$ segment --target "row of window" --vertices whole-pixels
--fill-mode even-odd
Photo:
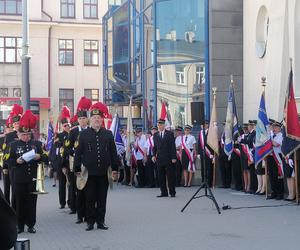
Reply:
[[[22,47],[22,38],[10,37],[0,37],[0,63],[21,63]],[[59,65],[74,65],[74,40],[70,39],[58,39],[58,57]],[[99,63],[99,42],[96,40],[83,40],[84,56],[84,66],[97,66]]]
[[[186,85],[186,78],[184,70],[185,66],[186,65],[176,65],[176,83],[180,85]],[[197,65],[196,68],[196,80],[195,84],[199,85],[204,84],[205,78],[205,70],[204,66]],[[165,81],[163,71],[161,66],[158,66],[157,69],[157,81],[161,83],[164,83]]]
[[[22,13],[22,0],[0,0],[0,15],[21,15]],[[83,0],[83,17],[87,19],[98,19],[98,0]],[[60,0],[60,12],[61,18],[75,18],[76,8],[75,0]]]
[[[64,105],[67,105],[72,113],[74,112],[74,89],[59,89],[59,110],[61,110]],[[98,101],[99,101],[99,90],[97,89],[84,89],[84,96],[90,99],[92,99],[91,100],[93,104]]]
[[[61,109],[63,105],[67,105],[70,109],[72,113],[74,110],[74,89],[59,89],[59,107],[61,111]],[[92,103],[99,101],[99,89],[84,89],[84,96],[92,100]],[[9,89],[7,88],[0,88],[0,97],[9,97]],[[13,88],[13,97],[21,97],[21,88]]]

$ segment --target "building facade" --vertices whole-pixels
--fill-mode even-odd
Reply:
[[[53,116],[54,122],[58,117],[60,108],[65,104],[69,106],[72,113],[76,112],[77,101],[84,95],[96,102],[103,97],[102,77],[102,17],[106,12],[111,1],[89,0],[29,0],[29,7],[29,52],[31,56],[30,63],[30,92],[32,102],[38,105],[36,112],[39,116],[40,132],[46,132],[49,119]],[[4,122],[13,103],[20,101],[22,80],[21,69],[22,41],[21,0],[0,0],[0,101],[1,115],[0,119]]]
[[[269,117],[281,121],[283,117],[284,102],[287,88],[289,73],[292,65],[294,76],[294,87],[299,109],[300,93],[300,49],[299,45],[300,41],[300,1],[296,0],[248,0],[244,2],[244,106],[244,120],[252,119],[257,117],[259,102],[262,90],[261,81],[262,76],[266,76],[266,108]],[[292,63],[289,62],[292,58]]]
[[[103,40],[104,58],[103,76],[105,101],[112,105],[118,104],[123,107],[129,103],[129,96],[133,97],[134,104],[140,112],[136,113],[143,119],[145,129],[160,116],[162,103],[166,104],[169,118],[173,127],[186,124],[192,124],[199,125],[200,117],[195,117],[195,114],[205,113],[206,118],[209,118],[212,87],[217,87],[217,106],[220,121],[225,120],[230,74],[234,75],[238,113],[242,117],[243,89],[243,0],[190,0],[186,1],[176,0],[128,0],[122,1],[122,5],[110,9],[103,18],[104,32]],[[120,115],[126,116],[126,109],[120,108]]]

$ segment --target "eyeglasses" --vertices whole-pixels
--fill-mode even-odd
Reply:
[[[62,126],[64,127],[70,127],[69,124],[65,124],[65,125]]]

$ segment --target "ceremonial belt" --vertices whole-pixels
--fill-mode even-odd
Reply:
[[[195,170],[195,166],[192,156],[193,158],[193,150],[192,152],[187,148],[182,135],[182,145],[189,159],[189,163],[188,168],[189,171],[194,172]]]
[[[273,150],[272,155],[275,161],[278,168],[278,172],[280,177],[283,177],[283,164],[280,156],[279,153],[278,153]]]
[[[210,151],[206,146],[204,148],[204,140],[202,131],[200,131],[200,133],[199,138],[201,147],[205,152],[205,153],[207,156],[208,157],[211,159],[213,158],[213,156]]]

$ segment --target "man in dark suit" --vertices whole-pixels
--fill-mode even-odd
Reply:
[[[166,185],[166,176],[168,180],[169,193],[171,197],[175,197],[176,193],[175,189],[176,171],[176,167],[175,165],[177,157],[176,154],[176,150],[174,134],[172,132],[165,129],[165,120],[161,119],[158,122],[158,132],[153,136],[154,144],[152,161],[157,163],[158,169],[159,182],[160,186],[161,194],[156,197],[168,197],[168,191]]]

